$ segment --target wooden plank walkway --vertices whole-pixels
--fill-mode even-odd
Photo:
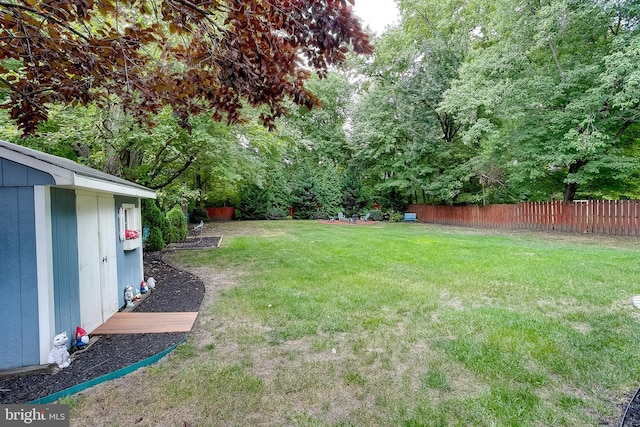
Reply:
[[[103,324],[91,332],[90,335],[125,334],[146,333],[188,332],[189,332],[199,312],[118,312],[111,317]]]

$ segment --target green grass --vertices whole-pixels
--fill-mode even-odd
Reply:
[[[640,379],[637,358],[640,328],[637,315],[628,300],[640,291],[639,250],[632,244],[611,246],[592,240],[550,238],[546,235],[522,234],[511,235],[401,224],[370,227],[330,226],[298,221],[263,224],[278,235],[228,238],[221,250],[181,254],[180,261],[189,266],[211,265],[221,269],[235,269],[250,273],[242,277],[242,285],[222,293],[212,313],[222,318],[237,319],[264,326],[263,339],[275,348],[290,342],[311,340],[310,353],[328,352],[337,347],[340,362],[335,364],[336,374],[326,373],[326,368],[308,366],[308,371],[341,379],[341,386],[352,389],[348,394],[359,402],[339,422],[356,425],[431,425],[432,421],[444,425],[595,425],[602,420],[614,420],[621,415],[617,404]],[[321,426],[337,423],[309,410],[303,414]],[[294,378],[287,379],[305,389],[316,386],[303,380],[303,372],[294,371]],[[359,413],[358,408],[363,401],[371,401],[373,412]]]
[[[211,308],[210,339],[193,353],[194,341],[184,345],[168,370],[160,370],[154,378],[160,385],[163,374],[175,406],[198,406],[193,425],[235,425],[376,426],[597,426],[601,421],[617,424],[624,409],[621,405],[640,381],[638,357],[640,321],[628,299],[640,292],[640,254],[636,240],[524,233],[511,234],[407,224],[389,224],[364,227],[324,225],[302,221],[235,223],[218,250],[181,252],[175,258],[186,267],[210,269],[236,276],[237,286],[219,292]],[[233,237],[233,227],[244,228],[243,236]]]

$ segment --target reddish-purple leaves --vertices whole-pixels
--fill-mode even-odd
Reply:
[[[276,117],[284,113],[284,100],[288,97],[298,104],[310,107],[317,101],[303,86],[309,75],[299,55],[322,74],[332,65],[343,61],[350,45],[358,53],[367,54],[373,51],[367,37],[344,0],[224,0],[132,0],[15,0],[0,3],[0,81],[11,93],[10,103],[4,105],[25,133],[32,132],[40,121],[46,120],[47,104],[54,101],[73,104],[106,101],[115,94],[127,110],[142,116],[156,112],[164,105],[170,105],[186,125],[190,115],[208,111],[218,120],[242,121],[242,102],[268,107],[269,113],[262,116],[264,123],[271,127]],[[12,72],[7,70],[6,59],[17,59],[22,67]]]

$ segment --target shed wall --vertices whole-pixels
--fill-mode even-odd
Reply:
[[[39,364],[39,342],[37,270],[34,195],[33,187],[0,186],[0,294],[5,302],[0,313],[0,343],[0,369],[7,369],[29,365]],[[6,169],[7,162],[1,159],[3,183],[16,183],[16,178],[12,173],[28,174],[27,170]]]
[[[123,243],[120,239],[116,239],[118,274],[118,278],[119,306],[121,307],[125,305],[124,296],[124,290],[127,285],[132,285],[134,289],[139,288],[140,283],[143,279],[142,247],[126,251],[123,248]],[[116,218],[118,210],[122,204],[135,204],[136,208],[140,208],[140,202],[138,198],[122,197],[116,196],[115,200]]]
[[[76,198],[74,190],[51,188],[51,219],[52,241],[52,257],[54,284],[55,332],[59,333],[65,330],[71,341],[74,336],[76,326],[80,326],[79,287],[79,266],[78,262]]]
[[[0,158],[0,187],[20,187],[40,185],[51,185],[55,184],[54,178],[49,174],[12,161],[4,158]]]

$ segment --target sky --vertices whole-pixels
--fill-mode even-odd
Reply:
[[[397,8],[393,0],[355,0],[355,5],[354,10],[357,16],[363,19],[365,26],[369,25],[377,34],[381,34],[388,25],[392,24],[398,20],[398,13]]]

